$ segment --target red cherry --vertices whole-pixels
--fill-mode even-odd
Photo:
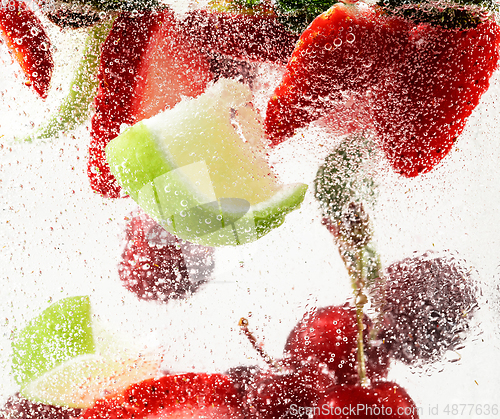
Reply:
[[[127,225],[126,232],[126,243],[118,269],[120,278],[123,285],[140,299],[167,302],[173,299],[181,299],[190,296],[203,284],[208,280],[213,269],[214,261],[212,248],[193,244],[179,239],[165,230],[144,212],[138,212],[133,214]]]
[[[347,304],[343,306],[333,306],[321,308],[312,313],[307,313],[291,332],[286,342],[284,352],[292,364],[300,365],[304,360],[314,360],[321,363],[325,363],[331,371],[335,373],[337,384],[354,384],[358,382],[357,361],[357,344],[358,328],[355,308]],[[366,350],[368,375],[379,379],[387,376],[388,364],[388,357],[386,352],[368,342],[368,334],[372,322],[366,317],[364,321],[365,326],[364,335]]]
[[[371,388],[364,388],[358,385],[349,385],[337,386],[328,391],[324,396],[315,406],[313,412],[313,419],[377,419],[381,418],[394,419],[418,419],[418,409],[413,401],[409,396],[406,391],[394,383],[386,382],[382,382]],[[301,413],[298,409],[294,413]]]

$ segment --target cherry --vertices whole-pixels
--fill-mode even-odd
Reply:
[[[358,328],[355,308],[347,304],[343,306],[332,306],[320,308],[314,312],[307,313],[291,332],[285,345],[284,353],[290,360],[292,364],[299,365],[305,360],[313,360],[326,364],[331,371],[335,373],[337,384],[354,384],[358,382],[357,359],[357,348]],[[368,375],[380,378],[386,377],[389,363],[387,351],[383,348],[374,346],[368,340],[368,335],[372,324],[365,315],[364,323],[365,327],[364,338],[366,349]]]
[[[213,249],[183,241],[170,234],[145,213],[140,212],[133,215],[127,225],[126,232],[126,243],[118,269],[120,278],[124,286],[143,300],[155,300],[167,303],[170,299],[178,299],[185,298],[192,294],[203,284],[208,280],[214,266]]]
[[[312,410],[310,408],[308,412],[313,414],[313,419],[377,419],[381,418],[394,419],[418,419],[418,410],[415,404],[404,389],[393,383],[389,382],[381,382],[372,387],[364,388],[358,385],[347,385],[337,386],[329,390],[317,403]],[[301,413],[296,410],[296,414]]]

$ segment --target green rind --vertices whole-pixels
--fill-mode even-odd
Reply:
[[[100,61],[101,46],[109,33],[114,19],[111,19],[94,26],[90,29],[86,39],[83,54],[70,87],[69,93],[62,102],[57,111],[40,127],[22,141],[30,142],[40,139],[48,139],[53,137],[62,132],[73,130],[75,128],[86,121],[91,111],[91,106],[96,95],[98,86],[97,73]]]
[[[275,2],[278,19],[282,24],[294,33],[301,34],[315,18],[332,7],[335,4],[339,2],[339,0],[277,0]]]
[[[428,23],[448,29],[460,29],[465,30],[475,27],[487,18],[499,12],[499,6],[497,2],[493,0],[443,0],[439,1],[435,0],[380,0],[376,3],[387,13],[397,15],[413,21],[417,23]]]
[[[108,144],[106,148],[106,158],[112,173],[118,180],[123,189],[137,202],[139,197],[139,193],[142,188],[154,181],[154,179],[171,170],[173,167],[166,162],[163,154],[158,148],[149,131],[142,121],[127,130]]]
[[[156,0],[89,0],[89,2],[94,8],[106,11],[138,11],[154,9],[159,6],[159,2]]]
[[[93,336],[90,300],[88,296],[78,296],[64,299],[53,304],[34,319],[22,330],[15,335],[12,344],[13,353],[12,362],[13,375],[16,381],[22,388],[27,384],[70,359],[82,355],[95,353],[95,344]]]
[[[299,207],[305,196],[307,185],[299,184],[285,186],[271,199],[252,206],[245,200],[231,197],[215,200],[201,194],[192,181],[193,177],[188,174],[194,172],[201,182],[210,182],[208,171],[203,161],[185,167],[177,168],[157,146],[151,133],[145,124],[138,123],[110,142],[106,149],[107,160],[113,174],[124,189],[139,205],[146,212],[168,231],[190,242],[210,246],[239,245],[255,241],[283,223],[285,215]]]

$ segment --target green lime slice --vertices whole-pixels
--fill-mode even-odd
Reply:
[[[96,399],[101,398],[103,394],[114,394],[134,383],[152,377],[157,373],[161,360],[147,355],[142,355],[130,349],[117,348],[117,341],[93,320],[89,296],[78,296],[64,299],[55,303],[40,314],[15,336],[12,343],[13,355],[12,361],[14,377],[21,387],[21,394],[29,400],[59,406],[66,406],[76,408],[92,407]]]
[[[304,184],[280,185],[263,155],[261,141],[263,134],[257,115],[249,105],[252,97],[248,87],[235,81],[222,79],[212,86],[203,94],[194,99],[183,101],[173,108],[135,125],[110,142],[106,149],[106,156],[112,172],[125,190],[142,208],[168,231],[188,241],[209,246],[238,245],[255,241],[283,223],[286,214],[299,207],[308,187]]]

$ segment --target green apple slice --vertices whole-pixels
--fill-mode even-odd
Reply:
[[[249,104],[253,96],[247,86],[232,80],[222,79],[207,89],[205,93],[192,100],[186,99],[173,108],[136,124],[109,143],[106,149],[106,156],[112,172],[126,192],[152,217],[168,231],[188,241],[209,246],[238,245],[255,241],[283,223],[286,214],[299,207],[308,187],[304,184],[281,185],[274,175],[262,152],[263,130],[256,114]]]
[[[21,394],[29,400],[59,406],[78,408],[84,408],[92,406],[96,400],[104,394],[114,394],[134,383],[155,376],[159,368],[162,359],[140,354],[130,349],[119,349],[116,340],[102,329],[93,319],[89,296],[70,297],[55,303],[34,319],[16,335],[12,342],[13,354],[12,360],[14,377],[21,387]]]

